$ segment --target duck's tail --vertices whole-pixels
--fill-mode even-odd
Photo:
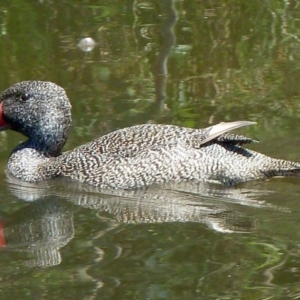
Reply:
[[[286,160],[278,159],[273,159],[273,158],[268,161],[264,162],[262,165],[261,171],[264,175],[264,176],[268,178],[273,177],[283,177],[300,176],[300,163]]]

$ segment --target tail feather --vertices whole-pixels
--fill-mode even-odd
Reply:
[[[272,177],[283,177],[300,176],[300,163],[285,160],[277,159],[272,159],[272,162],[268,164],[263,168],[262,173],[264,173],[267,178]]]
[[[242,127],[250,125],[256,124],[255,122],[245,121],[236,121],[234,122],[222,122],[218,124],[212,126],[206,129],[207,130],[206,137],[201,141],[201,145],[205,144],[210,141],[229,131]]]

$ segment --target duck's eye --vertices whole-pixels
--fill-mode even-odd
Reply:
[[[20,100],[24,102],[29,100],[31,98],[30,94],[26,93],[20,95]]]

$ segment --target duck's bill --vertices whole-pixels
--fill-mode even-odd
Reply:
[[[4,104],[0,103],[0,131],[2,131],[10,128],[10,124],[9,124],[4,120],[3,113],[3,105]]]

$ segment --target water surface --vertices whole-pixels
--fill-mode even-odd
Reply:
[[[203,127],[223,121],[247,120],[256,121],[257,125],[242,129],[238,132],[262,141],[251,148],[272,156],[299,161],[299,36],[299,5],[297,1],[179,1],[99,1],[14,1],[0,4],[0,88],[4,89],[17,81],[37,79],[54,81],[65,88],[73,106],[73,127],[66,149],[70,149],[118,128],[149,122],[174,124],[192,127]],[[0,211],[1,299],[192,299],[298,299],[300,294],[299,235],[300,230],[299,179],[274,179],[267,181],[250,183],[231,188],[210,184],[170,184],[133,191],[103,191],[61,180],[32,185],[19,182],[5,175],[4,168],[9,153],[24,137],[12,132],[1,132],[0,137]],[[78,46],[81,40],[90,36],[95,42],[94,49],[83,49]]]

